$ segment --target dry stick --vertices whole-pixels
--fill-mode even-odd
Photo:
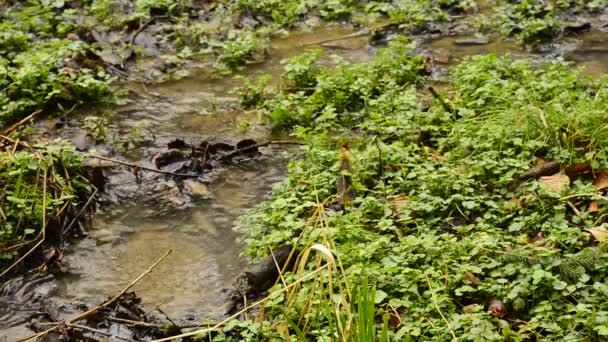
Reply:
[[[151,17],[151,18],[139,27],[133,34],[129,42],[129,46],[131,47],[133,45],[136,38],[147,26],[157,19],[157,17]]]
[[[248,146],[238,149],[221,156],[218,160],[226,160],[231,158],[239,154],[262,147],[267,146],[272,144],[295,145],[304,145],[300,142],[294,141],[269,141],[265,142]]]
[[[98,190],[94,185],[90,184],[94,189],[93,193],[90,195],[87,201],[84,205],[75,216],[67,227],[62,231],[62,235],[64,235],[70,230],[73,225],[84,211],[90,204],[95,196],[97,194]]]
[[[354,38],[356,38],[368,35],[371,31],[370,29],[366,29],[334,38],[325,39],[306,43],[302,44],[302,46],[319,45],[337,41],[346,40]]]
[[[200,176],[196,174],[184,174],[161,170],[151,168],[142,166],[132,163],[122,161],[100,156],[90,156],[93,158],[102,160],[134,168],[136,168],[148,171],[153,172],[180,177],[196,178]]]
[[[35,335],[19,340],[19,342],[30,341],[37,338],[41,337],[56,329],[63,324],[73,324],[94,314],[99,310],[108,306],[112,304],[117,300],[127,291],[136,284],[143,278],[147,275],[164,259],[173,251],[169,250],[162,256],[145,271],[142,273],[134,280],[128,285],[120,291],[121,292],[109,300],[82,313],[68,320],[63,321],[58,323],[53,327],[46,330]]]
[[[332,42],[344,40],[361,37],[370,34],[371,32],[380,30],[396,24],[392,22],[388,22],[383,24],[352,33],[337,37],[301,44],[304,46],[315,45],[319,45]]]
[[[440,309],[437,303],[435,295],[429,278],[425,273],[425,277],[427,281],[432,298],[432,301],[435,308],[438,312],[446,324],[450,331],[453,337],[454,342],[455,341],[459,341],[450,325],[450,323],[444,315]]]
[[[115,335],[112,334],[104,331],[93,328],[88,326],[75,324],[65,324],[66,327],[74,329],[86,330],[89,331],[106,336],[106,337],[110,337],[122,340],[127,341],[133,342],[133,340],[123,337]],[[48,322],[50,323],[37,323],[37,325],[42,326],[56,325],[57,323]]]
[[[432,95],[441,103],[444,109],[448,112],[452,114],[454,114],[455,111],[450,104],[448,104],[445,100],[432,86],[428,86],[427,88]]]
[[[3,131],[3,135],[7,135],[15,130],[21,125],[33,118],[35,116],[43,112],[40,110],[39,110],[32,113],[18,122],[14,124],[10,127]]]
[[[131,320],[115,317],[107,317],[107,320],[132,326],[139,326],[149,328],[153,328],[164,329],[166,326],[166,324],[157,324],[146,322],[137,321]],[[202,323],[197,324],[183,325],[178,325],[174,324],[175,328],[181,329],[194,328],[206,326],[211,326],[214,324]]]
[[[161,339],[154,340],[151,342],[161,342],[174,340],[180,338],[206,333],[214,330],[225,324],[229,321],[239,316],[243,313],[258,305],[262,304],[267,301],[273,296],[284,292],[290,288],[302,282],[306,279],[325,269],[330,264],[326,264],[321,267],[305,275],[300,279],[288,285],[288,286],[270,294],[266,297],[258,301],[253,303],[236,313],[228,317],[224,320],[209,328],[199,330],[170,337]]]

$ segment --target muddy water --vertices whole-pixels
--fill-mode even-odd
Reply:
[[[235,218],[267,197],[273,185],[284,178],[288,152],[273,149],[262,149],[262,158],[237,164],[224,168],[207,186],[208,193],[201,199],[180,210],[166,210],[159,216],[157,207],[149,208],[146,197],[136,198],[127,206],[107,208],[95,217],[89,237],[75,244],[65,258],[70,267],[70,274],[60,280],[57,293],[60,297],[87,303],[99,302],[118,291],[136,277],[168,249],[173,250],[172,254],[159,265],[152,274],[133,288],[149,308],[159,306],[172,318],[182,319],[190,317],[198,320],[208,317],[220,317],[223,313],[222,288],[229,287],[236,276],[248,266],[248,260],[238,255],[244,250],[243,237],[232,229]],[[235,97],[229,91],[240,83],[232,78],[218,80],[210,78],[204,70],[193,70],[192,76],[182,80],[146,87],[136,84],[128,85],[129,90],[139,93],[133,102],[118,110],[118,122],[112,122],[120,129],[146,120],[157,140],[147,150],[161,149],[164,143],[176,137],[191,142],[212,139],[233,142],[246,138],[261,140],[277,138],[267,126],[257,125],[257,113],[237,110]],[[265,63],[247,67],[248,76],[267,74],[279,76],[282,69],[279,60],[297,54],[316,42],[347,33],[328,27],[326,31],[298,34],[278,40],[273,44],[272,58]],[[349,61],[356,62],[369,58],[372,50],[367,48],[366,37],[344,41],[339,48],[327,49]],[[134,177],[121,173],[110,179],[110,186],[126,188],[138,192]],[[254,124],[247,129],[238,124],[244,120]],[[329,56],[325,62],[331,63]]]

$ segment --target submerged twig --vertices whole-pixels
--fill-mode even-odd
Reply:
[[[66,234],[84,211],[90,204],[94,198],[98,191],[98,189],[92,184],[88,184],[93,187],[94,190],[92,194],[91,194],[86,202],[79,211],[74,217],[70,223],[62,232],[62,236]]]
[[[186,174],[178,173],[162,170],[147,167],[127,162],[109,158],[100,156],[90,156],[93,158],[102,160],[129,167],[136,169],[144,170],[163,174],[168,175],[179,177],[196,178],[201,175],[195,174]]]
[[[223,155],[218,159],[224,161],[225,160],[230,159],[235,156],[242,153],[262,147],[274,144],[281,145],[279,144],[288,145],[303,145],[303,143],[295,141],[268,141],[262,143],[251,145],[238,149],[235,150]]]
[[[136,284],[147,275],[152,272],[153,269],[173,251],[169,250],[155,262],[128,285],[124,288],[115,296],[105,302],[90,309],[70,319],[59,322],[55,326],[37,334],[23,339],[19,340],[19,342],[24,341],[30,341],[37,338],[44,336],[49,333],[53,331],[59,327],[64,324],[72,324],[91,316],[101,309],[109,306],[118,300],[127,291]]]

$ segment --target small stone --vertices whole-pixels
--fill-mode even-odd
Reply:
[[[206,184],[195,180],[189,179],[184,181],[185,188],[194,195],[204,198],[209,198],[210,194],[209,190]]]

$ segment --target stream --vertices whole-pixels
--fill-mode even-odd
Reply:
[[[63,259],[68,272],[61,276],[26,274],[14,285],[0,293],[0,341],[11,341],[31,334],[25,323],[39,302],[51,297],[67,303],[99,303],[118,292],[170,248],[173,252],[150,275],[132,288],[143,300],[144,308],[160,307],[173,320],[198,322],[207,318],[220,318],[224,315],[222,289],[230,286],[235,277],[249,266],[250,260],[240,255],[244,248],[244,236],[233,229],[236,219],[269,196],[273,185],[285,178],[287,162],[297,149],[261,148],[261,157],[232,164],[215,172],[210,182],[196,185],[198,198],[189,202],[167,193],[167,184],[145,185],[145,181],[158,182],[157,178],[145,180],[142,186],[126,168],[111,171],[108,176],[108,191],[115,203],[100,208],[93,218],[88,236],[72,244]],[[131,161],[143,160],[152,167],[151,157],[176,137],[191,142],[216,139],[233,143],[250,137],[259,141],[286,138],[285,133],[275,133],[269,127],[254,124],[258,121],[256,113],[237,110],[237,100],[230,90],[241,83],[231,78],[216,80],[207,75],[205,65],[193,68],[190,77],[157,85],[126,84],[125,88],[133,94],[130,102],[111,113],[111,124],[115,129],[128,128],[143,122],[154,139],[136,151],[120,156]],[[549,55],[533,55],[511,43],[498,41],[480,45],[459,45],[454,42],[472,37],[421,38],[416,40],[418,50],[450,64],[468,55],[491,53],[505,54],[537,60],[561,56],[583,66],[590,75],[608,72],[608,33],[594,31],[569,40]],[[295,33],[274,42],[270,57],[264,63],[253,65],[241,71],[248,76],[270,74],[278,78],[282,69],[280,60],[316,46],[315,42],[351,33],[337,26],[329,26],[310,33]],[[362,62],[372,57],[376,49],[369,46],[366,36],[323,44],[328,56],[334,54],[352,62]],[[255,123],[245,130],[239,123],[244,120]],[[151,203],[150,196],[172,200]],[[59,317],[68,317],[74,313],[69,310],[58,313]],[[439,65],[438,78],[446,74],[444,65]],[[332,57],[324,57],[326,63],[331,64]]]

